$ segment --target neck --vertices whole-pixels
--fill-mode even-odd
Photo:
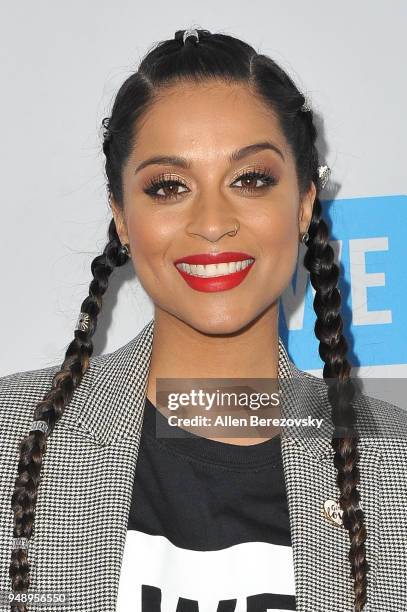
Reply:
[[[154,404],[157,378],[278,378],[278,301],[263,314],[241,330],[232,334],[212,335],[203,333],[174,316],[156,307],[154,319],[154,334],[147,392],[148,397]]]

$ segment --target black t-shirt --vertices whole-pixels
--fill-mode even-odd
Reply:
[[[281,439],[279,435],[258,444],[244,446],[211,440],[169,425],[165,416],[146,398],[143,423],[119,587],[118,612],[238,612],[262,612],[278,610],[295,610],[295,593],[289,521],[281,453]],[[159,423],[159,436],[156,435],[156,418]],[[161,437],[166,430],[169,437]]]

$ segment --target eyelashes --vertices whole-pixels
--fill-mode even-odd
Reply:
[[[152,179],[142,191],[154,199],[160,201],[172,200],[177,199],[185,193],[188,193],[188,189],[177,194],[178,187],[186,187],[185,183],[176,177],[171,178],[166,175],[161,175]],[[265,168],[266,169],[246,171],[236,177],[231,185],[233,185],[237,182],[242,182],[242,187],[232,187],[235,189],[239,189],[245,193],[262,193],[278,183],[276,178],[269,169]],[[250,185],[250,183],[256,185],[257,181],[262,181],[263,185],[258,187]],[[164,190],[164,195],[158,194],[159,189]]]

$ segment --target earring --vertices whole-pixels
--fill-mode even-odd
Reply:
[[[119,250],[120,254],[127,256],[131,255],[130,254],[129,247],[130,246],[127,242],[127,244],[122,244]]]
[[[307,243],[309,239],[309,234],[307,230],[302,236],[301,238],[301,242],[305,244]]]

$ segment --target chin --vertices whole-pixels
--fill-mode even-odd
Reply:
[[[231,312],[223,313],[219,311],[205,314],[201,312],[201,316],[181,317],[184,322],[203,334],[212,335],[228,335],[240,332],[244,328],[252,323],[255,317],[254,315],[250,316],[246,316],[239,310],[238,312],[232,313]]]

